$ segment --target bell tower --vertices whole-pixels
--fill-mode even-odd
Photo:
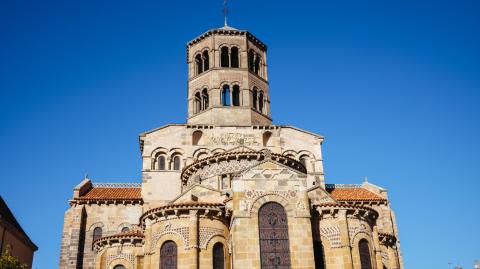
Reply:
[[[188,84],[188,123],[227,126],[271,125],[269,89],[266,55],[267,46],[248,31],[240,30],[228,26],[210,30],[199,36],[187,44]]]

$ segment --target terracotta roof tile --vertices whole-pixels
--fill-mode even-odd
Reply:
[[[366,189],[361,187],[357,187],[355,188],[328,188],[326,189],[330,194],[333,198],[339,201],[386,201],[386,199],[385,198]]]
[[[141,200],[141,188],[135,187],[119,187],[121,188],[115,187],[94,187],[78,199],[83,200]]]

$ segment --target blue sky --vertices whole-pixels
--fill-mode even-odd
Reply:
[[[480,259],[479,201],[480,125],[480,1],[396,1],[275,1],[231,0],[230,25],[251,31],[269,46],[268,58],[273,120],[275,124],[289,124],[325,135],[324,152],[326,182],[331,183],[360,183],[366,175],[371,183],[386,187],[397,215],[403,254],[406,268],[449,268],[449,262],[473,269],[473,259]],[[184,123],[186,118],[186,42],[210,28],[222,26],[222,1],[36,1],[1,1],[0,17],[0,192],[40,250],[35,255],[34,268],[48,269],[58,267],[63,216],[74,187],[87,172],[94,181],[139,182],[141,165],[138,141],[138,133],[169,123]]]

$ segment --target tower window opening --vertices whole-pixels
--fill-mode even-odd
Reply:
[[[254,69],[255,74],[257,74],[258,76],[260,68],[261,57],[257,54],[255,58]]]
[[[239,51],[237,47],[232,47],[231,50],[230,57],[231,67],[234,68],[238,68],[239,66]]]
[[[196,69],[196,73],[197,75],[202,73],[203,71],[203,64],[202,57],[199,53],[195,58]]]
[[[221,67],[229,67],[229,54],[228,47],[222,47],[221,50]]]
[[[263,113],[264,103],[264,96],[262,91],[260,91],[258,101],[259,105],[258,103],[258,110]]]
[[[255,87],[253,90],[253,108],[256,109],[257,109],[258,93],[257,89]]]
[[[195,101],[194,109],[194,113],[198,113],[202,110],[202,106],[201,97],[199,92],[196,93],[194,99],[195,97],[194,103]]]
[[[233,87],[232,96],[232,100],[233,106],[239,106],[240,104],[240,90],[238,85],[234,85]]]
[[[248,66],[249,70],[253,72],[254,70],[254,52],[251,48],[248,53]]]
[[[202,104],[203,110],[207,109],[209,106],[209,98],[208,91],[205,87],[205,89],[203,89],[202,94]]]
[[[203,63],[203,71],[205,71],[209,70],[209,55],[208,50],[206,50],[202,53]]]
[[[221,102],[223,106],[230,106],[230,90],[228,85],[224,85],[223,88],[221,95]]]

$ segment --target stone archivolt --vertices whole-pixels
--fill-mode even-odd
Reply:
[[[256,166],[263,161],[270,160],[280,163],[302,173],[306,173],[305,167],[298,161],[289,157],[278,154],[272,153],[269,151],[258,151],[251,150],[247,151],[234,151],[221,153],[205,158],[199,160],[186,167],[182,172],[181,178],[184,185],[190,185],[196,182],[215,176],[225,174],[238,174],[247,169]]]

